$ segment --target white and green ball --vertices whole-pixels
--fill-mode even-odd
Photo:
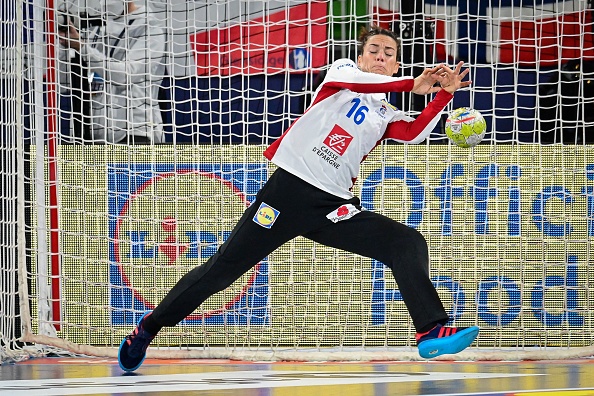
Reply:
[[[450,112],[446,122],[446,134],[454,144],[460,147],[467,148],[472,147],[481,142],[485,135],[487,127],[486,121],[478,110],[465,107],[461,107]]]

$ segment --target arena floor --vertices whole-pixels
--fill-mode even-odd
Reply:
[[[38,358],[19,363],[0,365],[0,395],[116,395],[120,396],[137,395],[272,396],[374,396],[397,395],[517,395],[547,396],[568,395],[576,396],[594,395],[594,360],[579,360],[535,362],[451,362],[295,363],[251,363],[222,360],[148,360],[133,374],[124,374],[114,359],[86,358]]]

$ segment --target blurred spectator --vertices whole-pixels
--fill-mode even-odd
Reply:
[[[165,32],[157,18],[153,17],[148,6],[140,5],[130,0],[87,0],[85,13],[77,15],[60,14],[58,22],[61,45],[70,50],[69,66],[73,104],[73,127],[75,134],[95,143],[111,143],[134,144],[159,143],[164,141],[162,119],[158,101],[159,88],[165,73],[165,62],[166,41]]]

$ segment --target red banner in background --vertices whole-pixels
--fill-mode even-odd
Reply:
[[[491,63],[516,64],[524,66],[553,66],[578,58],[594,59],[594,34],[592,30],[592,15],[588,10],[557,15],[552,17],[540,18],[533,16],[519,16],[514,18],[510,16],[489,18],[484,26],[487,34],[486,46],[486,62]],[[435,53],[438,60],[450,58],[457,59],[458,55],[458,43],[468,45],[469,41],[466,37],[459,34],[460,28],[460,21],[456,18],[451,17],[446,20],[442,19],[435,19]],[[450,16],[455,15],[456,9],[451,7],[442,12]],[[506,15],[514,15],[514,10],[509,7],[505,7]]]
[[[564,14],[553,18],[545,18],[539,21],[507,20],[500,21],[500,49],[498,61],[502,63],[519,63],[525,65],[531,65],[536,64],[553,66],[574,59],[585,58],[590,59],[594,58],[594,35],[592,31],[592,21],[590,12],[582,11],[580,12]]]
[[[303,71],[324,66],[328,63],[327,50],[327,2],[310,2],[234,25],[219,29],[194,33],[189,37],[194,56],[198,75],[222,75],[272,73],[282,72],[288,69],[294,71]]]

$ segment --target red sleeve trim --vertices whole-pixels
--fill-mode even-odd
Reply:
[[[453,95],[443,89],[437,93],[435,97],[419,115],[415,120],[411,121],[400,120],[388,124],[386,131],[381,139],[395,139],[403,141],[413,141],[418,135],[422,133],[429,124],[438,114],[442,112],[446,105],[450,102],[453,97]]]

